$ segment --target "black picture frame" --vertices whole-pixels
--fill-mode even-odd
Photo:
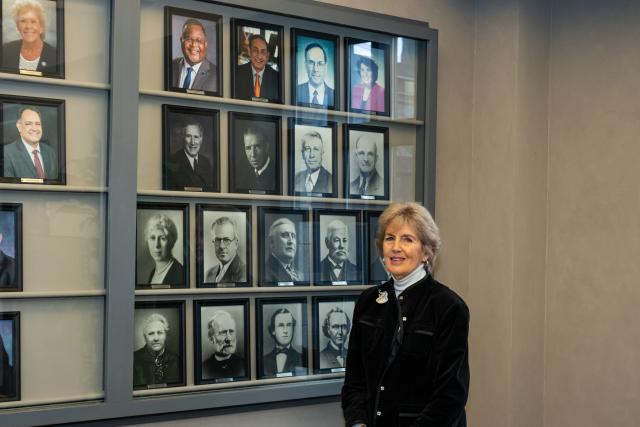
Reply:
[[[21,292],[23,289],[23,253],[22,208],[22,204],[6,203],[0,203],[0,292]]]
[[[139,301],[135,303],[134,317],[133,390],[176,387],[185,385],[185,301]],[[143,326],[148,321],[152,328],[154,323],[165,323],[155,315],[163,316],[169,328],[164,330],[165,341],[162,347],[164,351],[160,361],[154,358],[154,349],[149,349]],[[151,342],[157,342],[162,338],[153,340],[155,333],[150,338]],[[156,382],[156,375],[162,374],[160,381]],[[176,332],[178,336],[176,340],[175,336]]]
[[[220,114],[219,110],[198,108],[163,104],[162,109],[163,135],[162,168],[163,189],[178,191],[193,191],[220,192],[220,151],[219,144]],[[189,157],[193,154],[197,155],[194,168]],[[187,150],[192,151],[187,155]]]
[[[136,289],[151,289],[189,288],[189,208],[188,204],[174,203],[163,203],[139,202],[137,206],[136,231]],[[150,236],[155,242],[165,240],[170,236],[172,222],[176,229],[176,238],[172,247],[168,248],[169,254],[165,253],[164,257],[172,256],[174,262],[168,266],[161,283],[153,283],[153,277],[156,273],[156,263],[150,249],[152,243],[147,241],[145,236],[147,225],[148,227],[153,219],[157,231],[160,226],[164,236]],[[159,247],[155,252],[158,256],[164,255],[157,251],[167,250]]]
[[[0,118],[2,145],[0,152],[0,182],[31,184],[45,184],[66,185],[66,179],[65,100],[40,98],[0,95]],[[28,146],[38,140],[39,160],[43,168],[44,177],[38,177],[33,157],[27,150],[22,141],[21,131],[29,141]],[[19,120],[21,128],[17,128]]]
[[[338,193],[337,140],[337,122],[318,121],[289,118],[288,125],[289,177],[288,181],[290,194],[298,196],[327,197],[336,198]],[[308,179],[310,164],[317,162],[318,154],[320,157],[321,165],[311,165],[319,167],[312,174],[313,187],[308,191],[306,180]],[[311,146],[306,150],[302,150],[306,140]],[[319,155],[316,149],[319,141],[322,149]]]
[[[231,85],[233,98],[263,102],[276,103],[283,103],[284,99],[283,94],[283,37],[284,31],[282,26],[260,22],[235,18],[231,18],[230,22],[231,28]],[[256,63],[263,65],[264,73],[261,79],[260,96],[256,96],[254,89],[252,65],[250,42],[250,35],[258,35],[262,37],[265,45],[261,50],[268,52],[269,57],[265,60],[264,55],[256,54]]]
[[[344,131],[343,142],[344,150],[343,155],[344,177],[344,198],[375,200],[389,200],[390,175],[389,170],[389,128],[355,124],[348,124],[343,127]],[[360,171],[362,167],[371,169],[367,173],[373,174],[366,181],[365,195],[360,193],[361,182]],[[362,141],[367,144],[361,149],[362,163],[356,158],[357,144]]]
[[[259,286],[300,286],[309,285],[312,275],[310,257],[309,214],[308,210],[276,207],[258,207],[258,258]],[[290,257],[292,249],[294,254],[290,266],[293,271],[289,274],[284,267],[285,263],[281,258]],[[281,233],[284,239],[286,233],[286,241],[277,241],[275,233]],[[295,242],[292,243],[291,232],[291,223],[295,229]],[[272,226],[274,235],[273,244],[270,235]],[[274,255],[274,250],[279,253]]]
[[[376,238],[379,218],[383,211],[367,211],[365,214],[366,232],[368,244],[367,249],[367,283],[373,285],[378,285],[387,282],[390,277],[382,261],[383,255],[378,253],[376,245]]]
[[[319,285],[359,285],[363,283],[364,275],[363,263],[364,257],[362,239],[363,233],[362,210],[314,209],[313,214],[314,242],[314,268],[315,274],[314,284]],[[332,268],[333,262],[338,264],[342,263],[340,275],[336,276]],[[334,230],[330,237],[327,231]]]
[[[165,6],[164,17],[165,49],[164,53],[165,63],[165,90],[193,94],[215,96],[222,96],[223,74],[223,55],[222,34],[223,16],[214,14]],[[206,42],[204,59],[199,57],[203,44],[198,42],[198,38],[194,39],[200,48],[191,53],[191,61],[201,61],[190,65],[185,58],[185,50],[188,46],[193,47],[193,41],[182,42],[182,34],[184,27],[190,19],[187,29],[191,32],[193,27],[191,21],[195,25],[200,24],[201,29],[195,30],[201,33],[203,28]],[[188,81],[186,74],[182,78],[183,68],[185,66],[193,65],[198,67],[195,77],[189,76]],[[185,80],[190,82],[189,87],[184,87]]]
[[[314,374],[346,372],[346,357],[353,318],[353,313],[358,295],[342,295],[340,296],[316,296],[312,297],[313,335],[312,347],[313,351],[313,362]]]
[[[0,383],[0,402],[17,401],[21,399],[21,363],[20,348],[21,344],[20,333],[20,312],[14,311],[9,312],[0,312],[0,375],[2,375],[2,383]]]
[[[346,106],[347,111],[375,115],[390,116],[390,76],[391,72],[390,65],[390,48],[388,44],[352,38],[344,37],[345,52]],[[365,91],[360,72],[361,63],[370,71],[372,83],[367,103],[363,105],[363,95]],[[381,80],[380,73],[382,66],[382,80],[384,87],[380,85]]]
[[[340,66],[339,43],[340,36],[295,28],[291,28],[292,55],[291,60],[291,96],[293,105],[332,110],[338,110],[340,105],[340,83],[339,72]],[[318,103],[313,103],[313,87],[324,84],[324,88],[318,96]],[[311,56],[323,53],[325,57],[324,61],[307,58],[307,52]],[[313,78],[319,81],[311,83],[311,73],[316,70]]]
[[[195,335],[194,352],[195,384],[205,384],[244,381],[251,378],[250,364],[249,299],[230,299],[228,300],[202,300],[194,301],[194,321]],[[209,332],[209,322],[221,321],[223,317],[227,322],[230,317],[235,325],[234,333],[227,332],[223,338],[226,346],[234,347],[233,352],[228,360],[221,362],[217,361],[214,354],[217,343],[213,343],[217,336],[212,338],[210,332],[216,333],[214,325]],[[231,329],[232,325],[222,324]],[[231,344],[235,339],[235,345]]]
[[[263,194],[282,195],[281,140],[281,117],[246,113],[229,112],[229,144],[228,148],[229,156],[229,192],[236,193]],[[261,153],[255,146],[263,146],[263,152],[267,153],[268,159],[260,159]],[[247,155],[248,151],[245,147],[252,149],[252,161]],[[265,168],[261,175],[256,175],[255,169]],[[260,139],[261,139],[269,144],[260,144]],[[252,166],[251,162],[254,162],[256,166]]]
[[[307,314],[307,300],[304,296],[300,298],[262,298],[256,299],[256,321],[257,341],[256,346],[257,374],[257,378],[279,378],[308,375]],[[286,344],[283,349],[287,356],[282,369],[278,371],[278,363],[276,355],[276,342]],[[276,332],[277,324],[281,322],[280,333]],[[287,313],[291,314],[291,319],[288,318]],[[289,344],[285,343],[288,338]],[[271,324],[273,320],[273,328]]]
[[[2,47],[2,54],[0,66],[0,70],[4,72],[38,77],[65,78],[65,55],[64,48],[65,44],[64,29],[64,0],[38,0],[37,2],[42,8],[42,13],[45,19],[45,31],[40,37],[44,44],[38,62],[33,70],[20,68],[20,53],[23,42],[25,36],[21,35],[18,25],[11,25],[3,26],[0,35],[0,43]],[[4,0],[0,12],[0,23],[11,19],[13,5],[17,0]],[[31,7],[25,6],[21,12],[38,15]],[[27,39],[33,36],[26,35]],[[37,43],[37,39],[31,42]]]
[[[229,205],[197,204],[196,209],[196,229],[197,251],[196,265],[197,271],[197,287],[248,287],[252,285],[252,206]],[[220,239],[229,238],[226,234],[231,234],[231,226],[235,231],[237,241],[229,243],[223,247],[222,243],[213,243],[213,225],[218,221],[216,227],[221,227],[215,231],[226,235]],[[216,251],[221,251],[220,257],[233,257],[226,262],[230,265],[224,271],[220,281],[215,281],[220,273],[220,261]],[[229,254],[235,248],[235,254]]]

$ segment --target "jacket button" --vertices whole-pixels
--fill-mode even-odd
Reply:
[[[380,391],[384,391],[385,389],[385,387],[384,386],[380,386]]]
[[[381,416],[381,411],[377,411],[376,414],[377,416]]]
[[[404,296],[399,296],[399,301],[403,301],[404,300]]]
[[[407,318],[406,317],[402,317],[402,319],[405,323],[407,320]]]

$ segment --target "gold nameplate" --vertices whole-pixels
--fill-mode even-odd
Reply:
[[[172,285],[162,284],[152,284],[151,287],[153,289],[169,289],[171,286]]]
[[[44,183],[44,179],[38,178],[22,178],[20,179],[21,183],[42,184]]]
[[[270,101],[268,99],[262,98],[252,97],[251,100],[253,101],[267,103]]]
[[[33,70],[26,70],[20,69],[19,72],[20,74],[33,76],[37,76],[41,77],[43,75],[42,72],[37,71]]]
[[[191,94],[204,95],[205,93],[204,91],[200,90],[186,89],[186,93]]]
[[[204,190],[200,187],[184,187],[184,191],[198,192],[202,192]]]

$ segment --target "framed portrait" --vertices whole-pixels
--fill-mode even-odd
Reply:
[[[355,295],[343,296],[313,297],[313,364],[315,373],[332,373],[345,371],[347,351],[352,324],[354,307],[357,299]]]
[[[133,389],[145,389],[181,386],[185,385],[185,305],[184,301],[140,301],[135,303],[134,322],[133,384]]]
[[[182,288],[189,287],[188,204],[138,203],[136,223],[136,289],[153,288],[158,289],[169,288]]]
[[[389,200],[389,181],[388,128],[350,124],[344,126],[344,154],[343,158],[344,172],[344,190],[345,198],[370,199],[376,199]]]
[[[22,97],[3,95],[0,98],[0,117],[2,140],[2,147],[0,159],[1,171],[0,182],[42,184],[66,184],[65,159],[65,100]]]
[[[291,28],[292,50],[293,54],[292,61],[292,82],[291,91],[293,104],[309,107],[334,110],[339,108],[339,51],[338,47],[339,36],[315,32],[296,28]]]
[[[219,155],[219,111],[215,110],[168,105],[164,104],[162,108],[163,116],[163,189],[167,190],[220,192]]]
[[[20,312],[0,312],[0,402],[21,400],[21,395],[20,378],[21,378],[20,355]]]
[[[339,285],[362,284],[363,278],[362,221],[362,211],[317,209],[313,211],[314,217],[314,255],[315,285]]]
[[[252,212],[249,206],[209,205],[198,204],[196,208],[197,264],[197,287],[245,287],[252,285],[251,238]]]
[[[283,42],[283,26],[232,18],[231,22],[232,46],[232,77],[231,82],[233,98],[264,102],[283,103],[283,74],[282,70]]]
[[[222,16],[196,11],[169,7],[165,7],[165,90],[203,95],[222,96]]]
[[[229,112],[229,191],[239,193],[262,194],[282,194],[281,175],[281,118],[274,116]]]
[[[390,116],[390,66],[389,45],[381,43],[350,38],[345,38],[345,49],[346,59],[345,70],[347,101],[348,111],[386,116]]]
[[[20,0],[3,0],[1,11],[2,29],[1,34],[2,56],[1,71],[33,76],[41,76],[59,78],[65,78],[64,49],[64,0],[34,0],[27,2]],[[26,52],[31,52],[30,56],[24,56]]]
[[[381,284],[389,280],[390,276],[386,269],[382,260],[383,254],[378,252],[376,245],[376,238],[379,220],[382,211],[367,211],[365,214],[365,221],[367,228],[368,247],[367,256],[368,274],[367,278],[368,284],[376,285]]]
[[[194,302],[195,348],[195,384],[202,384],[241,381],[250,379],[249,311],[249,299],[239,299],[237,300],[207,300]]]
[[[22,274],[22,262],[23,256],[22,249],[22,204],[0,203],[0,292],[15,291],[22,291],[23,287]]]
[[[306,298],[288,298],[256,299],[257,313],[256,317],[257,345],[257,354],[258,378],[278,378],[304,375],[308,374],[307,349],[307,305]]]
[[[335,122],[306,121],[289,118],[288,124],[289,142],[289,194],[320,197],[337,197],[337,126]]]
[[[309,214],[307,210],[281,208],[259,207],[258,240],[259,250],[258,254],[259,262],[259,286],[282,286],[309,285],[311,276],[310,263]]]

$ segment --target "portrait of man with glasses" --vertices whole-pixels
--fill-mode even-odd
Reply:
[[[295,104],[318,108],[335,109],[337,103],[335,98],[336,80],[335,40],[331,36],[311,33],[295,29],[296,59],[297,68],[296,73]]]

